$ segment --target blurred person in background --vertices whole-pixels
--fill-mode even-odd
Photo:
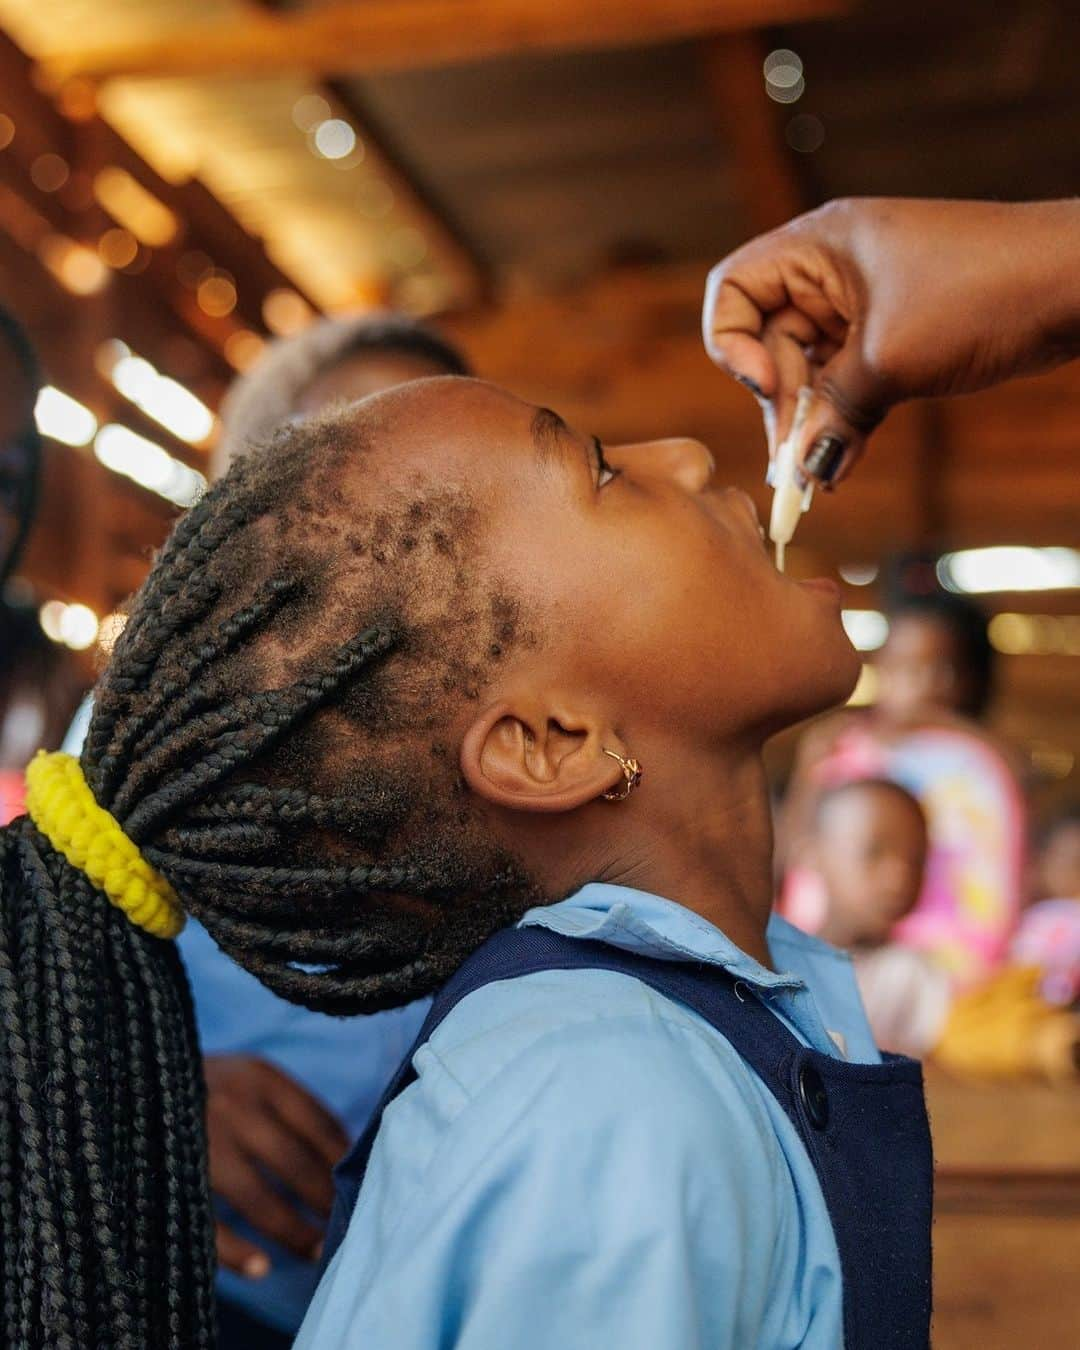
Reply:
[[[1047,819],[1037,833],[1031,871],[1033,904],[1024,912],[1012,946],[1013,960],[1038,967],[1042,973],[1041,993],[1051,1002],[1065,1006],[1080,1005],[1080,802],[1072,802]]]
[[[986,616],[976,604],[960,596],[938,593],[903,598],[890,612],[888,637],[873,662],[878,682],[873,706],[843,710],[810,727],[801,740],[781,820],[781,847],[788,858],[797,850],[820,788],[867,776],[887,777],[907,787],[919,800],[929,819],[929,850],[921,897],[897,930],[898,938],[934,956],[958,985],[976,981],[1005,959],[1021,906],[1026,808],[1009,752],[981,725],[994,690],[994,653],[988,638]],[[791,862],[784,885],[782,911],[795,922],[815,932],[822,916],[823,897],[818,882]]]
[[[276,1350],[290,1345],[314,1291],[323,1230],[333,1196],[331,1169],[362,1131],[379,1096],[414,1039],[429,1005],[427,1000],[363,1018],[339,1019],[282,1000],[225,955],[199,923],[190,919],[178,942],[192,986],[207,1081],[210,1173],[218,1217],[218,1308],[220,1343],[229,1350]],[[260,361],[234,383],[222,404],[222,433],[212,458],[212,478],[220,477],[236,457],[255,452],[280,425],[427,376],[470,373],[462,355],[434,330],[406,316],[390,314],[322,319],[296,335],[272,343]],[[87,700],[64,748],[78,754],[91,710]]]
[[[318,320],[296,336],[273,342],[255,366],[233,384],[222,403],[222,433],[211,457],[212,478],[220,477],[235,457],[262,443],[280,425],[323,410],[338,403],[354,401],[415,379],[448,374],[467,375],[471,372],[462,354],[433,329],[402,314],[390,313]]]
[[[825,911],[817,935],[852,954],[858,985],[876,1043],[886,1051],[934,1060],[955,1073],[984,1077],[1042,1076],[1053,1081],[1075,1079],[1079,1066],[1080,1020],[1051,1005],[1041,994],[1037,969],[1015,967],[1003,969],[963,993],[954,993],[946,971],[924,954],[892,940],[896,927],[914,907],[919,896],[927,850],[927,821],[917,799],[889,779],[857,779],[822,791],[815,805],[812,826],[804,842],[803,863],[822,879]]]
[[[956,594],[939,593],[906,596],[889,611],[889,632],[876,663],[878,686],[874,709],[878,735],[883,738],[931,718],[957,716],[983,723],[994,691],[995,654],[989,639],[986,613],[974,602]]]

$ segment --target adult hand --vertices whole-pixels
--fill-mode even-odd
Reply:
[[[703,319],[704,342],[712,359],[753,390],[765,408],[771,455],[789,430],[800,385],[811,384],[815,393],[797,455],[810,475],[827,486],[844,477],[863,450],[866,438],[893,404],[908,398],[967,392],[1068,359],[1080,349],[1080,202],[1014,204],[880,198],[835,201],[741,247],[713,269],[707,283]]]
[[[305,1259],[316,1259],[323,1235],[303,1210],[329,1218],[333,1197],[331,1169],[348,1149],[348,1141],[334,1117],[301,1086],[276,1067],[255,1057],[211,1054],[205,1060],[210,1178],[213,1193],[228,1203],[261,1234]],[[218,1259],[223,1266],[252,1278],[261,1278],[271,1269],[267,1253],[220,1221],[217,1226]]]

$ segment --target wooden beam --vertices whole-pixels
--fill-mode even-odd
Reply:
[[[776,108],[765,91],[763,64],[768,49],[758,33],[748,32],[715,37],[702,45],[706,81],[720,133],[728,153],[738,199],[746,206],[751,234],[769,230],[801,213],[812,204],[804,193],[789,150],[781,137]]]
[[[486,261],[459,227],[448,217],[445,207],[436,201],[394,144],[390,135],[377,121],[354,90],[342,81],[330,81],[319,87],[328,99],[339,106],[346,118],[356,129],[370,162],[377,167],[378,174],[392,190],[399,208],[423,235],[433,257],[451,282],[455,309],[464,309],[491,300],[492,278]]]
[[[360,75],[392,70],[428,68],[521,53],[655,44],[698,36],[834,17],[850,9],[850,0],[497,0],[364,0],[333,0],[325,4],[283,14],[254,15],[212,24],[195,24],[162,37],[119,44],[78,46],[50,55],[45,70],[56,81],[80,75],[100,81],[120,76],[180,76],[222,74],[236,77],[302,71],[317,75]]]

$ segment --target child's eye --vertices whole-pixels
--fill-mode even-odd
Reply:
[[[597,466],[597,483],[598,489],[604,487],[619,475],[620,471],[612,468],[605,459],[602,446],[598,437],[593,437],[593,445]]]

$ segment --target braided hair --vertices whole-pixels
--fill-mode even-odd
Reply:
[[[460,490],[430,489],[371,508],[347,499],[340,484],[352,459],[362,456],[371,433],[360,406],[285,429],[264,453],[239,461],[178,524],[137,597],[100,685],[81,764],[92,792],[228,953],[281,996],[326,1012],[349,1015],[403,1003],[434,989],[486,936],[544,896],[476,820],[442,729],[458,701],[477,697],[487,671],[516,642],[530,640],[513,599],[479,585],[471,564],[476,513]],[[23,818],[0,833],[0,1322],[5,1346],[183,1350],[212,1345],[213,1234],[206,1176],[202,1084],[190,996],[174,946],[136,929]]]

